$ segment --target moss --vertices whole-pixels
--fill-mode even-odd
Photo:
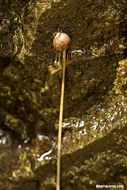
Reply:
[[[114,82],[114,90],[116,94],[125,94],[126,96],[127,92],[127,61],[125,58],[123,61],[122,59],[119,63],[119,66],[117,70],[117,74],[116,78]]]
[[[23,183],[21,179],[25,181],[26,187],[38,189],[51,189],[55,187],[55,165],[51,160],[38,163],[37,158],[37,154],[41,155],[45,151],[44,146],[39,146],[37,139],[38,134],[44,135],[51,140],[51,146],[53,142],[57,143],[57,128],[59,109],[59,105],[61,82],[61,66],[57,60],[57,65],[53,65],[57,53],[54,50],[52,46],[52,40],[54,32],[61,30],[68,33],[71,37],[71,45],[69,51],[71,55],[68,59],[66,70],[66,80],[64,112],[64,122],[70,126],[63,129],[62,170],[62,189],[94,189],[96,183],[107,183],[111,182],[115,179],[121,183],[126,183],[125,176],[125,167],[124,162],[121,157],[125,154],[126,141],[125,140],[127,117],[126,118],[127,107],[126,98],[127,90],[126,67],[127,69],[126,50],[126,28],[127,22],[126,17],[127,13],[126,8],[126,2],[118,0],[109,1],[97,0],[99,1],[80,0],[52,1],[38,0],[20,1],[1,1],[4,7],[0,13],[3,19],[8,11],[8,16],[11,21],[11,25],[8,38],[4,38],[2,43],[6,45],[1,48],[0,60],[1,64],[0,71],[0,104],[2,108],[0,109],[1,125],[5,124],[11,131],[24,136],[22,144],[17,148],[19,152],[18,162],[15,168],[11,168],[12,175],[16,181],[8,182],[8,173],[5,174],[6,182],[10,185],[8,189],[22,189]],[[56,146],[54,148],[50,158],[55,160],[55,156]],[[76,127],[81,120],[85,124],[81,127]],[[72,52],[83,52],[81,55]],[[7,156],[5,165],[7,166],[8,160]],[[100,171],[105,174],[100,176]],[[14,158],[11,154],[10,160]],[[28,178],[32,181],[28,183]],[[29,183],[34,184],[29,187]],[[29,151],[34,149],[33,153]],[[120,168],[121,173],[117,170]],[[14,148],[11,145],[10,149]],[[0,40],[2,38],[0,33]]]
[[[19,180],[18,179],[31,177],[33,176],[33,172],[31,167],[31,163],[26,153],[27,152],[22,152],[24,151],[20,152],[18,164],[17,162],[17,169],[15,165],[15,170],[13,170],[11,176],[9,177],[15,181]]]

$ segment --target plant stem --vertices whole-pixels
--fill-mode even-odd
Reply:
[[[65,74],[66,58],[66,50],[64,50],[63,53],[63,62],[62,77],[61,92],[60,106],[59,121],[58,137],[58,144],[57,159],[57,173],[56,186],[56,190],[60,190],[60,183],[61,167],[61,152],[62,136],[62,128],[63,116],[63,112],[64,96],[65,80]]]

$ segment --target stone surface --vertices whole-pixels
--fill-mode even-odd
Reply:
[[[126,115],[127,109],[127,53],[126,55],[127,35],[126,31],[127,25],[127,12],[126,8],[127,4],[126,0],[60,0],[29,0],[25,1],[21,0],[5,0],[0,2],[0,124],[1,128],[0,137],[0,150],[1,154],[0,159],[2,164],[0,164],[0,182],[1,190],[21,190],[25,188],[28,190],[44,190],[55,189],[57,135],[60,93],[61,85],[61,65],[58,61],[59,53],[55,51],[52,44],[53,37],[57,31],[63,31],[70,35],[71,39],[70,47],[67,53],[68,59],[66,70],[64,114],[63,129],[62,164],[62,189],[72,190],[93,190],[97,184],[108,184],[121,185],[121,189],[126,189],[127,185],[127,165],[126,161],[127,147],[126,148],[127,119]],[[5,183],[2,182],[6,179]]]

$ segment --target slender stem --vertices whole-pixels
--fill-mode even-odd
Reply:
[[[65,73],[66,57],[66,50],[64,50],[63,53],[63,63],[62,78],[61,93],[60,108],[59,118],[59,122],[58,137],[58,144],[57,159],[57,173],[56,186],[56,190],[60,190],[60,183],[61,167],[61,152],[62,136],[62,129],[63,113],[63,109],[64,99],[64,95],[65,79]]]
[[[58,55],[58,61],[60,65],[61,62],[61,52],[59,52]]]

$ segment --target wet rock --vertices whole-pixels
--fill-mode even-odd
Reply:
[[[0,115],[1,121],[4,125],[4,134],[1,138],[3,152],[0,157],[3,164],[0,171],[1,175],[0,183],[3,189],[14,190],[19,190],[25,187],[27,190],[38,189],[55,189],[56,159],[55,155],[49,160],[39,162],[37,157],[46,153],[52,149],[52,141],[57,142],[57,128],[54,127],[58,122],[60,92],[61,86],[61,67],[53,72],[49,72],[49,68],[53,68],[58,56],[52,45],[53,34],[58,31],[63,31],[70,35],[71,39],[70,49],[68,52],[68,61],[66,69],[64,115],[64,122],[69,124],[63,130],[62,161],[62,189],[70,190],[85,189],[91,190],[95,189],[96,184],[117,184],[122,185],[126,188],[126,125],[127,121],[126,114],[127,109],[126,88],[126,47],[127,37],[126,33],[127,19],[126,1],[115,0],[111,1],[98,0],[94,1],[88,0],[68,0],[64,1],[60,0],[54,1],[37,0],[25,1],[0,1],[0,44],[0,86]],[[13,151],[12,138],[9,131],[24,140],[19,146],[16,155]],[[76,127],[80,120],[84,123],[82,127]],[[38,139],[39,134],[48,139]],[[6,179],[6,185],[2,182]]]
[[[8,19],[4,19],[0,21],[0,34],[5,34],[9,33],[10,24],[10,20]]]
[[[5,70],[4,68],[3,76],[8,79],[14,81],[20,81],[21,80],[19,72],[15,67],[11,66],[7,67]]]
[[[12,20],[12,15],[10,15],[9,10],[9,9],[6,11],[2,9],[4,9],[1,5],[0,3],[0,57],[10,57],[12,55],[13,49],[13,44],[12,31],[11,27],[12,23],[11,24]]]
[[[104,185],[102,184],[111,185],[109,184],[116,185],[120,185],[121,189],[126,189],[127,183],[125,179],[127,174],[126,171],[126,155],[122,155],[123,145],[126,150],[126,139],[123,133],[127,133],[126,127],[123,128],[115,129],[113,131],[103,138],[92,143],[82,149],[81,149],[77,151],[72,154],[69,154],[62,157],[62,174],[61,181],[63,190],[64,189],[86,189],[90,190],[95,189],[97,184]],[[52,187],[55,180],[54,172],[55,168],[55,164],[53,162],[41,167],[41,168],[36,171],[37,176],[41,177],[39,178],[41,182],[41,189],[45,189],[46,190],[50,187]],[[122,144],[117,145],[117,141],[119,141],[119,139],[122,139]],[[44,175],[42,171],[46,171],[44,170],[48,171],[47,176]],[[51,181],[49,184],[49,179],[51,179]]]

